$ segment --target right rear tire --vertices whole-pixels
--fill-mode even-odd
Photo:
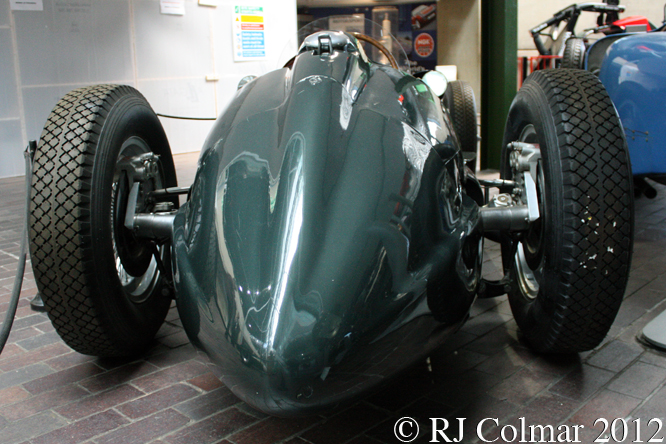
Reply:
[[[604,338],[612,324],[622,302],[628,278],[633,242],[633,199],[631,167],[622,127],[612,102],[598,78],[587,71],[556,69],[537,71],[528,78],[512,102],[506,126],[502,152],[501,175],[503,179],[520,181],[521,177],[511,165],[509,143],[517,141],[533,144],[539,148],[541,154],[536,181],[540,218],[534,221],[528,231],[514,237],[507,233],[503,235],[502,252],[504,266],[512,278],[509,299],[514,317],[528,343],[537,350],[549,353],[569,353],[589,350],[597,346]]]

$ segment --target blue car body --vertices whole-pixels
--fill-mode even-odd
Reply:
[[[634,176],[655,176],[666,174],[666,33],[656,32],[631,35],[620,39],[609,46],[599,72],[599,77],[606,88],[617,109],[624,128],[630,153]]]

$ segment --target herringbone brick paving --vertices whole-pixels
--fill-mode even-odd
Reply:
[[[656,185],[659,195],[655,200],[637,199],[636,240],[631,275],[623,306],[606,340],[594,351],[572,356],[549,357],[536,354],[524,346],[505,297],[477,302],[468,323],[435,353],[378,392],[351,406],[323,416],[288,420],[268,417],[239,401],[209,370],[209,360],[195,351],[184,334],[174,306],[153,347],[143,359],[130,361],[91,358],[72,351],[61,341],[45,315],[29,310],[29,300],[37,293],[32,272],[27,273],[12,334],[0,360],[0,443],[226,443],[352,444],[400,442],[393,436],[396,420],[407,415],[420,423],[422,432],[414,442],[431,442],[431,418],[447,418],[452,424],[465,417],[462,443],[479,443],[476,427],[484,418],[497,418],[500,428],[487,421],[482,428],[485,439],[497,442],[520,442],[509,434],[501,435],[501,427],[511,425],[520,430],[522,417],[527,425],[585,426],[579,429],[579,442],[592,443],[604,426],[594,420],[625,418],[629,432],[625,442],[633,442],[638,424],[646,442],[658,426],[647,422],[654,417],[666,422],[666,355],[642,346],[635,338],[644,325],[666,308],[666,187]],[[0,316],[4,317],[13,283],[24,202],[22,178],[0,179]],[[190,184],[194,173],[196,154],[175,156],[181,184]],[[483,274],[498,276],[500,252],[496,245],[487,245]],[[656,437],[666,437],[665,428]]]

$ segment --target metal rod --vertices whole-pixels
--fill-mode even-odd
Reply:
[[[170,196],[188,194],[190,190],[190,187],[171,187],[167,188],[155,190],[150,193],[151,197]]]
[[[477,179],[480,184],[485,187],[509,188],[516,188],[516,182],[510,180],[494,179]]]
[[[484,231],[523,231],[529,228],[529,208],[525,205],[502,207],[480,207],[480,213]]]

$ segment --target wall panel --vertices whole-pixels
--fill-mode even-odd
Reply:
[[[0,150],[2,153],[0,165],[0,170],[6,176],[15,176],[24,174],[24,160],[23,153],[25,146],[22,139],[20,121],[18,118],[11,120],[0,120]]]
[[[12,47],[11,29],[7,28],[0,28],[0,119],[19,119],[19,114],[17,88],[15,74],[15,68]]]
[[[22,174],[22,150],[29,139],[38,139],[47,116],[60,97],[76,87],[101,83],[121,83],[137,87],[146,97],[157,112],[191,117],[215,117],[233,97],[239,79],[248,74],[262,74],[276,67],[280,51],[296,30],[296,0],[220,0],[217,7],[200,6],[196,0],[185,0],[185,13],[182,17],[160,14],[159,0],[43,0],[44,11],[10,11],[7,0],[0,2],[0,120],[4,137],[0,141],[0,156],[11,161],[0,163],[0,177]],[[231,9],[238,3],[265,7],[268,60],[236,63],[232,60]],[[174,153],[200,150],[212,122],[162,120]],[[220,81],[207,81],[206,76],[219,76]]]

